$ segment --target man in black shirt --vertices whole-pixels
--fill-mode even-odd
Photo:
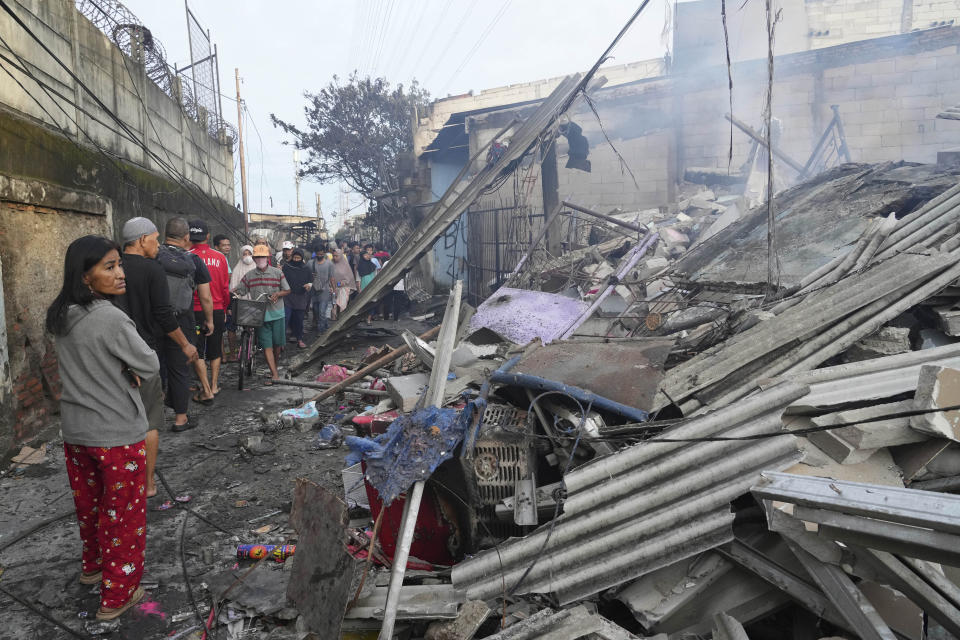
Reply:
[[[204,325],[201,329],[205,335],[210,335],[214,328],[212,295],[210,289],[211,275],[202,259],[188,250],[193,246],[189,239],[189,224],[183,217],[177,217],[169,219],[165,228],[164,249],[184,260],[192,261],[191,284],[195,289],[203,311]],[[161,370],[167,372],[168,401],[177,415],[172,429],[179,432],[195,427],[196,423],[187,416],[190,380],[189,364],[178,351],[176,345],[169,339],[165,339],[161,351]],[[197,341],[197,326],[193,310],[192,293],[188,297],[188,303],[180,309],[175,310],[178,324],[191,341]],[[200,380],[202,389],[198,397],[201,401],[212,402],[213,394],[206,377],[202,376]],[[196,358],[192,361],[195,372],[200,360]]]
[[[162,339],[169,339],[176,343],[188,362],[197,359],[197,351],[179,326],[170,303],[170,297],[165,271],[156,259],[159,248],[158,238],[159,234],[153,222],[143,217],[137,217],[126,222],[122,231],[123,253],[123,266],[126,277],[127,287],[124,295],[127,312],[135,322],[139,334],[150,347],[159,353]],[[145,441],[146,455],[146,496],[150,497],[156,494],[154,471],[159,443],[158,430],[163,424],[163,402],[160,375],[152,379],[141,381],[141,395],[148,415],[149,429]]]

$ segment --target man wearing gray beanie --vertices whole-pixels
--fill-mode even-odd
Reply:
[[[139,334],[150,347],[159,353],[162,337],[166,335],[177,342],[189,361],[196,360],[197,350],[184,334],[180,327],[171,304],[166,272],[156,259],[159,251],[158,230],[152,221],[143,217],[135,217],[125,223],[121,232],[123,266],[126,277],[126,293],[116,301],[134,321]],[[147,475],[146,490],[147,497],[155,495],[157,491],[153,472],[155,467],[159,444],[158,430],[163,426],[163,395],[160,375],[141,381],[140,393],[147,414],[149,430],[145,439]]]

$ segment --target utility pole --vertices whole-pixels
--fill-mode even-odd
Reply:
[[[237,127],[238,135],[238,145],[240,157],[241,188],[242,200],[242,209],[244,220],[244,228],[245,238],[249,238],[249,226],[248,211],[247,188],[245,162],[242,127],[242,102],[240,92],[239,70],[235,67],[238,119]]]
[[[296,200],[296,204],[295,215],[300,216],[302,215],[300,195],[299,157],[299,150],[294,149],[293,155],[295,170]]]

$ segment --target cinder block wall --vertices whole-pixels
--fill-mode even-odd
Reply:
[[[852,161],[873,162],[892,160],[935,162],[937,152],[960,144],[960,122],[935,119],[940,111],[960,101],[960,29],[948,27],[832,47],[776,58],[772,113],[784,125],[780,147],[801,164],[805,162],[832,116],[830,105],[838,104]],[[681,116],[677,125],[682,165],[687,166],[728,167],[729,127],[722,116],[730,110],[725,68],[717,67],[692,77],[677,77],[674,86]],[[755,61],[734,66],[734,115],[760,131],[766,88],[766,61]],[[750,138],[735,128],[732,167],[735,171],[746,159],[752,143]],[[788,169],[779,168],[789,177],[796,175]]]

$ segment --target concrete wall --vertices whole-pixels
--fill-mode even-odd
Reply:
[[[0,456],[39,435],[56,411],[59,385],[51,338],[44,333],[43,317],[62,280],[62,255],[73,239],[92,232],[117,238],[124,221],[137,215],[151,218],[161,230],[170,217],[205,218],[214,234],[227,232],[238,250],[244,221],[233,205],[233,167],[231,141],[211,139],[204,127],[184,116],[177,102],[141,76],[143,72],[77,11],[69,0],[21,0],[13,9],[55,54],[65,62],[130,131],[124,131],[12,20],[0,20],[0,34],[26,62],[26,68],[59,97],[50,98],[28,75],[3,62],[22,85],[0,72],[0,258],[2,262],[3,328],[0,345]],[[144,144],[174,169],[164,169],[144,152]],[[0,48],[0,53],[12,58],[11,50]],[[184,183],[183,175],[196,184]]]
[[[779,147],[803,164],[832,116],[829,106],[838,104],[852,161],[875,162],[889,160],[935,162],[937,152],[960,144],[960,126],[953,121],[935,119],[940,110],[960,102],[960,28],[948,27],[859,42],[777,58],[773,98],[773,115],[783,123],[783,137]],[[679,117],[677,129],[682,166],[728,167],[729,127],[722,118],[729,110],[725,68],[719,67],[696,74],[676,77],[674,87]],[[765,62],[747,62],[734,67],[734,113],[756,129],[761,129],[764,94],[767,82]],[[749,137],[735,129],[732,166],[736,170],[746,158],[752,143]],[[791,179],[797,174],[781,167],[784,177]]]
[[[77,192],[50,184],[0,176],[0,245],[0,253],[3,257],[2,287],[4,296],[6,344],[11,387],[9,396],[0,393],[0,403],[6,396],[10,398],[5,429],[0,429],[0,452],[36,436],[56,411],[60,387],[52,338],[44,332],[45,311],[60,289],[63,272],[63,258],[70,241],[87,234],[111,235],[112,211],[108,201],[93,194]]]
[[[26,74],[4,63],[15,78],[0,72],[0,105],[27,118],[65,132],[70,137],[84,144],[100,146],[114,155],[161,175],[167,172],[143,150],[144,144],[153,153],[212,197],[232,203],[234,179],[232,141],[227,139],[216,140],[208,134],[205,127],[186,116],[178,104],[144,76],[140,65],[124,55],[107,37],[77,11],[72,0],[26,0],[14,5],[14,11],[40,39],[130,130],[123,131],[82,87],[12,19],[0,20],[0,34],[10,46],[9,50],[0,45],[0,51],[10,58],[23,58],[28,70],[48,87],[49,96]]]

